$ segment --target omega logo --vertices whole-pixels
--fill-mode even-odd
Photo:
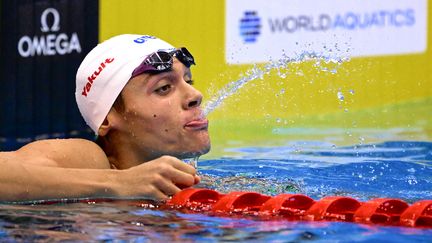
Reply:
[[[32,37],[28,36],[24,36],[19,39],[17,48],[19,53],[22,57],[39,56],[43,56],[62,55],[69,54],[75,51],[77,53],[81,53],[81,47],[77,33],[73,32],[70,36],[65,33],[49,33],[45,35]],[[56,8],[47,8],[42,12],[41,17],[41,28],[40,28],[43,33],[52,32],[58,32],[60,29],[60,15]],[[51,26],[47,23],[48,16],[52,16],[53,22]]]
[[[56,9],[52,8],[48,8],[42,13],[41,18],[41,30],[42,32],[46,32],[50,31],[50,30],[54,32],[59,31],[60,27],[59,28],[60,18],[59,12]],[[54,20],[53,24],[50,29],[47,24],[47,17],[50,12],[53,16]]]

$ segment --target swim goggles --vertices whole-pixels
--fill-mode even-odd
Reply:
[[[173,57],[175,57],[184,64],[188,69],[191,65],[195,65],[194,59],[192,55],[184,46],[180,48],[170,52],[166,51],[158,51],[153,53],[146,57],[142,63],[132,72],[131,78],[135,77],[143,73],[148,72],[161,72],[166,71],[171,69],[173,64]]]

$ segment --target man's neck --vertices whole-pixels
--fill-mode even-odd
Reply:
[[[144,163],[155,158],[149,157],[149,153],[140,152],[140,149],[135,146],[127,141],[121,141],[121,139],[113,138],[102,138],[102,142],[98,142],[104,151],[113,169],[127,169],[134,166]]]

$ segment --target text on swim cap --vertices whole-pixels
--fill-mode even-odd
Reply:
[[[152,39],[156,39],[156,37],[148,35],[143,35],[145,36],[142,36],[134,40],[134,42],[140,44],[144,43],[148,40]]]
[[[87,97],[87,95],[90,91],[93,83],[97,77],[102,71],[106,66],[106,64],[108,64],[114,61],[114,58],[108,58],[103,62],[102,62],[98,68],[98,70],[94,71],[92,75],[88,77],[88,81],[84,87],[83,88],[82,95],[86,97]]]

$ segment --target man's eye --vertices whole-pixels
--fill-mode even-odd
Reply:
[[[189,83],[187,84],[194,85],[194,81],[193,80],[189,80],[185,82]]]
[[[159,94],[160,95],[164,95],[168,94],[171,89],[171,85],[169,84],[162,86],[155,90],[155,92]]]

